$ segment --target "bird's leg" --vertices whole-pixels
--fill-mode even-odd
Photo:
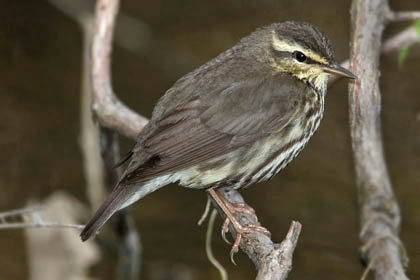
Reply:
[[[256,221],[255,224],[249,226],[255,226],[260,227],[262,228],[255,213],[255,210],[251,207],[245,203],[233,203],[229,201],[226,197],[219,192],[215,191],[219,194],[220,198],[232,214],[237,213],[245,213],[249,215]],[[223,224],[222,229],[222,237],[226,243],[231,244],[227,239],[225,235],[229,230],[229,226],[230,222],[229,218],[226,218]],[[267,230],[268,234],[271,234],[268,232]]]
[[[242,236],[244,233],[248,233],[259,232],[270,237],[271,235],[269,231],[265,228],[261,226],[255,214],[255,210],[248,205],[244,203],[235,204],[231,202],[219,192],[213,188],[207,190],[208,194],[211,196],[227,217],[223,224],[222,229],[222,237],[226,242],[230,244],[226,239],[225,235],[229,230],[229,224],[231,223],[235,231],[236,237],[230,253],[231,257],[231,261],[235,264],[233,257],[234,253],[237,253]],[[250,215],[256,220],[255,224],[250,224],[246,226],[242,226],[238,221],[234,214],[245,213]]]

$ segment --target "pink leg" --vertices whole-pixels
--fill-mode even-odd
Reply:
[[[260,225],[257,221],[256,224],[252,224],[244,227],[239,223],[235,217],[235,214],[242,213],[246,213],[250,215],[257,220],[255,213],[255,210],[248,205],[244,203],[236,204],[232,203],[224,197],[224,196],[214,189],[209,189],[207,192],[215,201],[227,217],[223,224],[222,229],[222,237],[226,242],[230,244],[226,238],[225,234],[229,231],[229,224],[231,223],[234,229],[236,234],[236,238],[233,245],[230,253],[231,261],[235,264],[233,257],[234,254],[238,252],[239,245],[243,234],[257,232],[261,233],[270,237],[271,235],[269,231]]]

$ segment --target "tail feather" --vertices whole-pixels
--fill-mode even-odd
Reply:
[[[94,215],[86,225],[80,235],[82,241],[86,241],[99,230],[112,215],[119,210],[124,203],[129,197],[132,193],[128,188],[122,187],[117,187],[110,195],[109,197],[96,212]]]
[[[112,215],[119,210],[124,208],[137,201],[148,194],[166,185],[172,181],[168,180],[162,180],[160,179],[158,180],[143,182],[140,184],[122,185],[118,185],[112,192],[109,197],[102,205],[97,211],[82,231],[80,235],[82,241],[86,241],[99,230]]]

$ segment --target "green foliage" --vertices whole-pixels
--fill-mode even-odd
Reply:
[[[398,66],[401,68],[403,65],[408,55],[409,51],[409,47],[405,47],[401,49],[398,54]],[[420,43],[420,20],[416,20],[414,23],[414,26],[416,30],[419,43]]]
[[[420,44],[420,19],[416,21],[415,21],[414,25],[417,33],[417,36]]]
[[[398,54],[398,66],[401,68],[403,65],[408,55],[409,47],[405,47],[401,49]]]

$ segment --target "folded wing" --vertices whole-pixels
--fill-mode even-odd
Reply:
[[[145,181],[168,173],[187,168],[232,151],[244,145],[249,144],[270,134],[280,132],[295,116],[303,97],[305,89],[295,90],[298,88],[294,78],[286,79],[283,76],[281,85],[272,80],[249,81],[231,84],[203,94],[192,95],[189,99],[155,120],[149,133],[139,141],[134,149],[132,161],[129,166],[120,183],[127,184]],[[142,160],[136,160],[136,154],[141,154]]]

